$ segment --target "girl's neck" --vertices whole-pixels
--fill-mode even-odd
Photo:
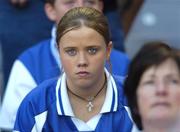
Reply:
[[[101,80],[98,80],[92,84],[88,86],[89,85],[83,86],[85,87],[80,87],[76,85],[72,85],[74,84],[70,82],[68,83],[67,81],[67,88],[74,93],[84,98],[87,97],[91,97],[96,95],[101,89],[105,87],[105,84],[107,84],[107,80],[105,75],[104,75]]]
[[[81,120],[86,122],[93,117],[99,113],[103,105],[105,99],[107,83],[105,76],[100,82],[100,84],[91,86],[87,87],[83,87],[83,88],[76,87],[73,89],[68,88],[68,95],[71,103],[72,109],[76,118],[81,119]]]

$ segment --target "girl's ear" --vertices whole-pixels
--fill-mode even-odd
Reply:
[[[54,6],[49,3],[46,3],[44,7],[45,11],[45,12],[47,16],[51,21],[56,22],[57,17],[56,19],[57,16],[56,15],[56,9],[55,11]]]
[[[112,42],[111,40],[108,44],[108,45],[106,49],[106,54],[107,52],[106,56],[106,60],[109,60],[110,58],[111,51],[113,46]]]

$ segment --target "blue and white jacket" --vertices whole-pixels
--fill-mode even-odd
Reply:
[[[106,70],[107,82],[107,87],[105,99],[104,103],[101,109],[100,113],[91,118],[89,121],[85,122],[75,117],[69,99],[67,91],[66,82],[66,77],[65,73],[58,79],[55,78],[44,82],[26,96],[19,108],[15,124],[14,131],[21,132],[39,132],[43,131],[48,132],[77,132],[81,131],[110,132],[130,132],[133,126],[133,124],[124,106],[123,107],[124,101],[123,91],[122,84],[122,80],[114,79]]]
[[[41,42],[35,46],[27,50],[19,56],[19,57],[15,62],[13,66],[7,86],[2,105],[0,112],[0,128],[11,129],[13,128],[16,116],[17,110],[24,97],[33,89],[38,85],[45,80],[55,77],[59,77],[60,73],[61,65],[60,59],[56,45],[55,40],[55,28],[53,28],[52,33],[52,39],[46,40]],[[111,53],[110,59],[112,66],[112,73],[118,75],[122,76],[126,76],[127,71],[128,67],[129,61],[128,57],[123,53],[120,52],[113,49]]]

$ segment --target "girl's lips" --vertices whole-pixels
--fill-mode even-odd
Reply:
[[[81,71],[77,73],[78,76],[83,77],[88,77],[89,76],[89,72],[83,71]]]

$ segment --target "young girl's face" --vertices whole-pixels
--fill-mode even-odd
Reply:
[[[83,27],[69,31],[62,36],[59,43],[59,49],[62,65],[67,76],[67,81],[72,85],[76,87],[87,87],[93,84],[96,84],[99,80],[103,78],[104,74],[104,66],[106,59],[108,59],[110,52],[111,48],[109,43],[109,46],[106,46],[104,39],[98,32],[93,29],[83,26]]]

